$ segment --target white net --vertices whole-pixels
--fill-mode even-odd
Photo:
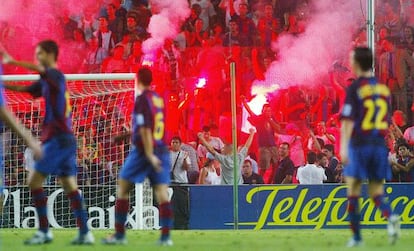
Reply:
[[[106,75],[96,74],[89,75],[75,75],[67,75],[67,82],[71,97],[71,103],[73,114],[73,128],[78,141],[78,150],[77,161],[78,171],[77,180],[85,198],[85,203],[89,213],[89,225],[93,228],[105,229],[114,227],[114,205],[118,173],[129,151],[130,145],[129,141],[117,145],[111,140],[114,136],[129,130],[130,120],[134,99],[134,78],[132,74],[125,74],[116,79],[116,75]],[[26,186],[29,169],[33,168],[34,162],[30,150],[26,148],[22,140],[10,131],[3,132],[5,199],[1,227],[12,228],[32,228],[37,226],[35,210],[32,206],[30,195]],[[153,206],[153,194],[148,182],[141,186],[136,186],[135,191],[131,193],[131,210],[128,222],[129,227],[137,229],[147,229],[158,228],[158,211]],[[34,135],[39,135],[40,126],[44,116],[44,105],[42,99],[34,100],[28,95],[5,91],[6,99],[9,107]],[[49,196],[48,203],[48,216],[51,226],[57,228],[75,227],[76,223],[71,214],[69,203],[60,187],[58,178],[50,175],[45,182],[45,189]],[[5,80],[19,84],[30,84],[31,77],[25,76],[15,76]]]

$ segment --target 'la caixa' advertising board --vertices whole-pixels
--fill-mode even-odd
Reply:
[[[348,226],[346,209],[347,207],[346,186],[340,185],[311,185],[307,186],[295,185],[246,186],[239,186],[239,227],[244,229],[307,228],[319,229],[324,228],[342,228]],[[190,229],[230,229],[234,227],[233,212],[233,191],[231,186],[196,186],[190,188]],[[401,222],[403,228],[414,228],[414,184],[386,184],[385,195],[394,211],[401,215]],[[366,227],[382,227],[387,223],[371,200],[367,198],[366,187],[364,186],[363,196],[360,200],[361,216],[361,224]]]

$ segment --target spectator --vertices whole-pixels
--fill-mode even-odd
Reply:
[[[323,181],[327,180],[327,177],[323,168],[317,166],[316,163],[317,159],[317,155],[316,153],[311,151],[312,152],[308,152],[307,157],[307,165],[304,166],[299,168],[297,174],[297,180],[298,178],[300,184],[321,184],[324,182]]]
[[[258,174],[253,172],[252,163],[251,161],[246,159],[243,163],[242,170],[243,184],[264,184],[263,177]]]
[[[240,46],[244,47],[248,45],[248,42],[247,35],[243,33],[240,33],[238,24],[235,20],[231,19],[229,23],[229,32],[225,34],[224,40],[223,42],[223,46]]]
[[[118,73],[127,72],[127,66],[125,61],[123,58],[124,51],[124,47],[119,45],[114,48],[113,52],[113,56],[106,58],[102,64],[102,72],[105,73]]]
[[[315,138],[318,139],[320,139],[323,141],[324,145],[329,144],[335,144],[336,140],[334,136],[331,134],[327,132],[325,122],[322,121],[317,124],[316,133],[315,137],[314,136],[313,138],[311,133],[311,137],[308,142],[308,149],[310,150],[315,149],[314,143],[315,145],[316,143]],[[316,147],[320,152],[322,150],[323,146],[320,146],[320,143],[319,146],[319,150],[317,144]]]
[[[250,134],[245,144],[237,154],[237,169],[238,177],[234,177],[234,171],[235,165],[233,157],[233,150],[231,144],[226,144],[223,149],[223,154],[219,153],[207,142],[205,138],[204,133],[199,133],[198,137],[201,142],[211,154],[213,154],[215,158],[221,165],[221,178],[222,176],[221,183],[223,185],[232,185],[235,179],[238,184],[242,184],[243,182],[242,178],[240,174],[240,169],[247,155],[247,152],[250,147],[252,143],[255,132],[254,129],[250,129]]]
[[[249,7],[247,3],[240,3],[239,6],[239,14],[235,14],[232,16],[232,20],[233,20],[237,23],[240,35],[241,34],[247,35],[246,36],[246,44],[243,46],[249,46],[247,47],[253,46],[253,39],[256,35],[256,27],[253,21],[249,16],[248,18]]]
[[[193,4],[191,7],[191,13],[190,15],[183,25],[183,31],[184,29],[187,33],[194,32],[195,28],[195,24],[196,22],[199,18],[202,10],[201,11],[201,6],[198,4]]]
[[[125,16],[126,18],[127,13],[126,9],[122,6],[122,0],[112,0],[112,4],[115,8],[115,15],[119,18],[124,18],[124,22],[125,20]]]
[[[189,156],[191,164],[189,170],[187,171],[189,183],[192,184],[196,184],[198,180],[199,176],[199,167],[198,162],[197,151],[195,150],[195,142],[192,142],[194,145],[182,143],[181,145],[181,149],[189,153]]]
[[[187,46],[190,47],[201,47],[203,40],[208,39],[209,35],[207,31],[204,31],[202,30],[203,26],[203,20],[201,19],[197,19],[195,23],[194,31],[188,33],[187,40]]]
[[[152,14],[157,14],[155,6],[152,6],[152,11],[155,13],[151,13],[151,11],[147,8],[146,3],[142,3],[141,1],[134,1],[132,7],[129,11],[127,15],[128,16],[132,15],[136,17],[136,21],[138,26],[145,31],[147,28]]]
[[[408,127],[409,129],[410,125],[407,123],[406,116],[401,110],[395,110],[392,117],[392,121],[391,130],[393,133],[396,141],[399,141],[404,139],[403,131],[404,133]]]
[[[290,148],[289,144],[286,142],[279,145],[279,155],[280,159],[277,166],[276,173],[274,176],[273,183],[276,184],[288,184],[292,183],[292,181],[294,170],[294,165],[292,160],[290,159],[289,154]]]
[[[384,50],[379,58],[379,79],[382,83],[386,83],[389,87],[392,92],[396,91],[399,89],[400,85],[398,82],[397,77],[397,58],[394,46],[390,41],[384,40],[381,45],[381,49]]]
[[[378,33],[379,38],[377,42],[377,45],[376,49],[377,53],[377,57],[380,57],[385,51],[386,53],[387,42],[391,42],[389,40],[389,30],[385,27],[381,27]]]
[[[138,25],[138,19],[136,15],[132,14],[128,14],[127,19],[127,30],[130,34],[131,38],[133,41],[138,40],[145,40],[149,36],[147,32],[146,33],[146,29]]]
[[[223,27],[219,24],[218,23],[214,25],[212,30],[213,32],[213,33],[211,37],[213,47],[215,45],[223,45],[224,36],[223,31]]]
[[[414,56],[414,28],[410,26],[405,26],[403,29],[403,35],[401,41],[402,46],[408,50],[408,54],[411,56]]]
[[[99,73],[100,71],[101,65],[106,56],[106,53],[103,48],[99,48],[98,45],[98,40],[96,37],[92,37],[89,42],[85,58],[83,63],[82,68],[84,72],[93,73]]]
[[[64,10],[63,12],[63,16],[60,19],[60,25],[62,29],[63,37],[64,40],[73,40],[74,36],[73,38],[74,31],[78,26],[77,22],[70,18],[70,15],[68,10]]]
[[[110,31],[114,34],[116,39],[115,42],[116,43],[120,42],[126,29],[126,25],[125,16],[117,16],[116,13],[116,6],[113,4],[109,4],[107,5],[108,23],[108,27]]]
[[[132,35],[129,33],[127,32],[123,34],[122,39],[119,43],[116,44],[116,46],[123,46],[124,48],[124,50],[123,59],[128,60],[129,56],[131,55],[132,47],[134,42],[141,42],[140,40],[135,40],[135,41],[132,39]]]
[[[414,160],[411,154],[410,147],[408,144],[402,144],[398,145],[398,160],[396,161],[392,161],[391,166],[392,164],[393,177],[392,181],[397,182],[413,182],[414,180]]]
[[[317,160],[318,166],[324,169],[325,174],[327,178],[326,181],[323,182],[327,183],[335,183],[335,176],[334,171],[328,168],[329,161],[327,156],[323,153],[318,153],[317,156]]]
[[[218,137],[215,137],[211,136],[210,127],[208,126],[204,126],[202,130],[203,132],[203,138],[209,145],[215,149],[215,151],[219,152],[223,151],[224,145],[223,141]],[[197,153],[199,157],[201,163],[205,163],[207,161],[207,157],[208,149],[203,145],[205,144],[199,144],[197,149]]]
[[[199,184],[206,185],[218,185],[221,183],[221,179],[217,172],[215,165],[216,160],[215,160],[213,155],[209,154],[208,155],[207,161],[208,162],[204,163],[203,167],[200,172],[199,180]]]
[[[278,140],[279,144],[285,142],[289,143],[290,147],[290,157],[294,163],[295,168],[296,167],[303,166],[305,163],[304,148],[303,150],[302,138],[300,134],[299,128],[293,123],[289,123],[286,127],[285,129],[286,131],[286,135],[279,134],[278,136]]]
[[[213,5],[212,6],[211,0],[191,0],[191,5],[197,4],[200,6],[201,10],[199,17],[203,22],[202,31],[209,31],[209,27],[212,22],[213,24],[214,19],[216,15],[216,12]]]
[[[132,73],[138,72],[139,67],[142,65],[143,56],[142,49],[142,43],[140,40],[136,40],[138,41],[133,42],[132,47],[132,52],[130,56],[128,57],[127,64],[129,67],[129,72],[134,72]]]
[[[264,5],[264,15],[263,17],[259,19],[257,26],[258,31],[260,40],[260,45],[267,48],[271,47],[271,43],[275,41],[276,41],[280,27],[279,21],[277,19],[273,17],[274,10],[273,9],[273,5],[270,3],[268,3]]]
[[[260,169],[259,174],[263,176],[266,171],[272,163],[276,163],[278,158],[278,151],[276,145],[275,137],[275,133],[280,132],[280,126],[276,122],[272,114],[271,108],[269,104],[264,104],[262,108],[262,114],[258,116],[253,113],[246,101],[244,97],[242,97],[243,106],[244,106],[249,114],[248,121],[254,126],[255,126],[258,133],[259,159],[259,167]]]
[[[188,152],[182,150],[181,147],[182,142],[180,138],[176,136],[172,138],[171,143],[170,157],[171,159],[171,179],[173,182],[177,183],[188,184],[187,170],[188,172],[190,165],[191,167],[191,163]]]
[[[103,16],[98,19],[99,21],[99,30],[97,31],[95,36],[97,37],[98,41],[98,47],[106,57],[108,56],[110,52],[115,46],[115,40],[116,42],[115,34],[110,31],[108,27],[108,18]]]
[[[328,169],[329,169],[334,172],[335,172],[338,167],[339,163],[339,160],[336,158],[335,153],[334,145],[330,144],[326,144],[322,149],[322,153],[323,153],[327,156],[328,160]]]

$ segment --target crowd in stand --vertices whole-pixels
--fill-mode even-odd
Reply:
[[[228,65],[230,61],[236,62],[238,85],[238,114],[247,111],[249,122],[257,129],[254,136],[239,132],[242,147],[238,151],[241,178],[238,182],[247,184],[274,183],[294,183],[311,184],[343,182],[342,165],[337,156],[339,145],[339,112],[346,88],[353,79],[348,75],[349,69],[340,61],[332,64],[332,68],[327,70],[327,82],[316,87],[294,87],[278,90],[264,106],[260,115],[255,115],[251,110],[247,101],[251,97],[250,91],[253,80],[264,79],[264,73],[272,61],[278,60],[277,53],[269,48],[281,36],[298,36],[305,31],[310,9],[306,0],[287,1],[223,0],[190,0],[191,13],[175,39],[165,41],[164,46],[159,50],[153,65],[157,81],[156,89],[164,95],[168,103],[167,114],[177,114],[167,118],[168,139],[171,144],[171,175],[175,183],[210,184],[233,184],[232,169],[234,165],[230,157],[233,152],[229,139],[230,127],[225,125],[230,113],[230,95]],[[389,86],[393,94],[393,121],[388,138],[394,182],[414,182],[414,155],[411,150],[414,143],[414,127],[409,127],[413,120],[414,64],[414,21],[411,14],[414,9],[412,1],[382,1],[377,7],[376,65],[378,78]],[[127,1],[131,4],[126,9],[120,0],[113,0],[98,13],[80,13],[76,17],[64,12],[58,21],[64,38],[76,53],[71,63],[78,66],[74,72],[98,73],[135,72],[143,62],[142,43],[151,36],[146,32],[152,13],[146,1]],[[83,184],[99,184],[112,182],[101,177],[114,177],[125,156],[119,156],[113,161],[114,167],[102,167],[99,156],[109,154],[95,151],[90,153],[81,149],[80,156],[90,155],[86,164],[81,156],[79,181]],[[122,152],[129,147],[104,145],[108,137],[123,129],[122,124],[108,134],[98,128],[76,128],[83,140],[82,146],[101,145],[100,149],[111,149],[115,152]],[[361,23],[361,29],[355,32],[353,45],[366,45],[366,30]],[[0,27],[0,35],[6,36],[7,26]],[[128,124],[129,120],[125,115],[124,124]],[[99,111],[100,107],[96,106],[90,109]],[[14,184],[7,177],[5,183]]]

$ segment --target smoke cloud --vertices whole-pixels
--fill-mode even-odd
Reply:
[[[279,60],[272,63],[266,73],[264,81],[257,81],[253,84],[252,95],[264,95],[280,88],[288,87],[294,85],[315,85],[320,84],[321,78],[327,75],[328,71],[335,60],[346,60],[351,47],[352,36],[357,28],[363,24],[362,14],[360,10],[359,1],[352,0],[352,1],[343,0],[339,1],[325,1],[315,0],[310,3],[309,7],[311,8],[309,20],[307,20],[306,28],[305,32],[296,37],[288,34],[280,36],[278,42],[273,45],[273,49],[279,51]]]
[[[62,69],[67,73],[73,73],[78,72],[79,62],[73,63],[79,57],[73,48],[75,44],[63,40],[62,28],[59,24],[59,18],[66,14],[70,16],[73,20],[78,21],[83,16],[85,12],[94,13],[98,16],[99,9],[105,6],[106,0],[84,0],[80,1],[76,0],[44,0],[40,1],[34,0],[15,0],[11,1],[2,1],[0,5],[0,43],[15,57],[21,59],[29,60],[33,59],[35,45],[41,40],[46,39],[53,39],[57,41],[60,47],[60,51],[59,62]],[[22,72],[22,69],[9,69],[9,71],[18,72]]]
[[[153,58],[153,56],[158,49],[162,47],[166,39],[171,39],[175,38],[179,31],[180,26],[184,21],[190,14],[190,10],[189,5],[187,0],[152,0],[151,3],[152,12],[155,14],[151,18],[147,31],[151,34],[151,38],[150,38],[143,42],[142,49],[147,58],[148,57]]]

